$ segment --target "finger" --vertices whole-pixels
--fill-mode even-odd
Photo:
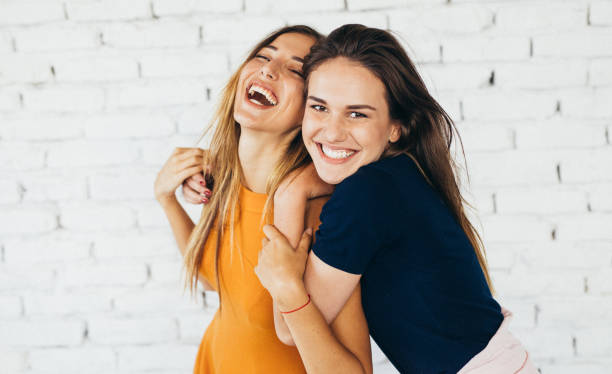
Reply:
[[[204,186],[200,183],[199,183],[195,177],[199,175],[203,180],[203,177],[201,173],[197,173],[186,180],[186,183],[189,187],[191,189],[198,192],[198,193],[206,195],[206,197],[210,197],[211,195],[211,191]]]
[[[203,166],[203,158],[200,156],[195,155],[197,156],[193,156],[189,157],[177,162],[176,165],[178,169],[182,169],[199,164]]]
[[[263,227],[263,231],[265,235],[270,241],[275,240],[282,240],[287,241],[286,237],[273,225],[266,225]]]
[[[189,176],[201,171],[202,169],[202,165],[197,165],[181,170],[183,171],[179,172],[177,176],[179,180],[184,180],[189,177]]]
[[[304,232],[297,247],[296,252],[300,252],[307,253],[311,243],[312,235],[312,230],[313,229],[309,228],[304,231]]]
[[[183,195],[186,201],[190,203],[195,204],[207,203],[209,199],[203,199],[203,198],[198,191],[193,190],[190,186],[186,185],[183,185]]]
[[[197,148],[178,148],[178,151],[176,155],[177,160],[180,161],[193,156],[198,156],[203,157],[204,153],[203,149]]]

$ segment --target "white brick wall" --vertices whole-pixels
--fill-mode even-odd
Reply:
[[[0,373],[190,373],[200,339],[218,304],[213,292],[192,300],[183,292],[180,256],[162,211],[154,201],[151,188],[157,171],[174,146],[193,146],[212,111],[220,88],[254,41],[283,24],[307,23],[326,33],[344,23],[361,23],[395,31],[417,63],[430,89],[456,121],[464,142],[472,184],[463,187],[479,210],[472,215],[484,238],[499,301],[516,314],[511,328],[528,347],[541,373],[609,373],[612,363],[612,145],[612,2],[608,0],[385,0],[305,1],[197,0],[0,0]],[[376,346],[373,355],[377,374],[396,373]],[[198,217],[198,209],[189,205],[190,215]]]

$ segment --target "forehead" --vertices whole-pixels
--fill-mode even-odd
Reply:
[[[273,41],[268,45],[277,49],[276,51],[290,54],[290,55],[302,58],[308,54],[311,48],[315,41],[313,37],[307,35],[296,33],[286,33],[279,36]]]
[[[386,90],[384,85],[380,79],[369,70],[360,64],[345,58],[335,58],[335,59],[325,62],[317,68],[310,74],[308,88],[308,94],[322,99],[331,104],[342,105],[352,105],[367,104],[380,106],[386,104]]]

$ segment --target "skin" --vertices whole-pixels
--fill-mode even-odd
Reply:
[[[302,132],[305,143],[320,177],[328,183],[338,183],[355,172],[362,166],[379,159],[388,144],[399,140],[401,125],[390,119],[385,86],[374,74],[364,67],[345,58],[337,58],[324,63],[311,73]],[[277,293],[280,306],[297,306],[310,294],[314,304],[309,306],[310,312],[301,310],[293,314],[290,320],[286,318],[287,328],[277,325],[277,333],[283,337],[283,341],[289,344],[299,343],[298,326],[312,326],[320,336],[329,332],[327,324],[334,321],[358,284],[361,276],[345,272],[327,265],[312,252],[307,257],[299,249],[295,250],[283,236],[270,225],[263,228],[268,239],[263,248],[259,263],[266,268],[260,270],[265,276],[264,282]],[[349,157],[339,161],[328,158],[321,151],[320,144],[354,153]],[[308,185],[296,186],[295,189],[309,189]],[[303,275],[295,269],[305,269]],[[294,211],[298,218],[300,211]],[[326,323],[320,324],[322,318]]]
[[[281,157],[289,142],[299,130],[299,125],[303,116],[303,78],[295,72],[302,67],[298,60],[307,54],[314,40],[299,34],[283,34],[272,43],[270,48],[263,48],[256,57],[247,63],[241,71],[236,99],[234,116],[242,128],[237,151],[244,173],[243,184],[252,191],[264,194],[268,177]],[[303,336],[296,344],[308,373],[345,372],[349,373],[372,372],[369,336],[360,300],[360,292],[353,286],[354,295],[338,319],[326,333],[314,335],[300,334],[301,329],[309,329],[308,325],[296,327],[296,336]],[[283,238],[288,237],[287,245],[291,247],[290,241],[297,244],[304,226],[305,209],[308,224],[312,224],[322,206],[320,199],[311,200],[313,204],[304,203],[308,196],[319,195],[311,189],[308,193],[301,194],[302,200],[295,205],[275,205],[275,222]],[[187,224],[172,223],[174,219],[184,219],[181,208],[173,197],[175,188],[182,182],[176,183],[179,173],[167,172],[158,184],[167,186],[160,195],[159,199],[175,232],[180,229],[186,231]],[[279,103],[273,107],[261,107],[250,103],[246,94],[248,87],[253,82],[263,85],[272,91]],[[292,316],[280,314],[279,310],[287,310],[283,299],[278,296],[276,288],[268,288],[274,302],[275,327],[285,318],[288,325],[292,327]],[[183,186],[184,192],[191,189],[197,197],[206,190],[201,178],[201,167]],[[296,171],[295,180],[306,180],[314,174],[314,167]],[[299,206],[301,220],[286,219],[293,214],[294,206]],[[314,315],[315,323],[327,327],[327,323],[320,314]],[[331,349],[321,349],[319,343],[322,338]],[[288,193],[293,190],[286,184],[279,189]],[[319,181],[319,188],[323,190],[331,188]],[[275,203],[282,201],[275,198]],[[166,183],[165,178],[172,181]]]

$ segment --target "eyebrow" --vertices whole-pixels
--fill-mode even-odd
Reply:
[[[351,105],[347,106],[347,109],[369,109],[375,111],[377,109],[369,105],[363,104],[359,104],[357,105]],[[328,103],[324,100],[320,98],[313,96],[308,96],[308,99],[324,104]]]
[[[291,58],[296,61],[301,62],[299,63],[304,63],[304,59],[297,56],[292,56]],[[264,48],[268,48],[272,50],[276,51],[279,49],[276,47],[271,45],[268,45],[263,47]]]

